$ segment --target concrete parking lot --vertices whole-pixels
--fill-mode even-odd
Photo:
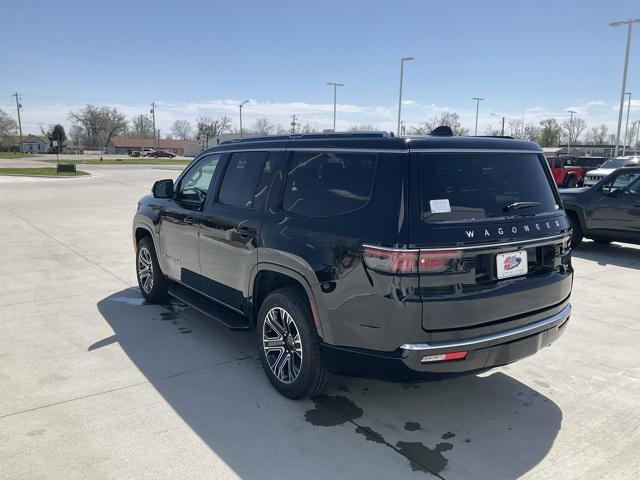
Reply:
[[[584,479],[632,479],[640,476],[640,247],[618,244],[603,246],[587,241],[575,254],[574,316],[561,340],[533,357],[482,375],[418,384],[396,384],[339,376],[327,397],[295,403],[275,393],[261,370],[252,333],[230,331],[178,302],[167,307],[145,304],[137,290],[130,227],[137,201],[156,179],[177,177],[178,171],[167,167],[123,166],[83,166],[92,176],[66,179],[0,177],[0,479],[10,479],[309,478]]]

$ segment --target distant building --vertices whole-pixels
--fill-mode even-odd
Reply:
[[[0,150],[5,150],[18,151],[26,153],[48,153],[50,143],[48,138],[44,136],[32,135],[28,134],[23,136],[22,144],[20,145],[20,135],[10,135],[0,136]]]
[[[160,139],[158,147],[153,139],[145,139],[122,137],[111,137],[107,146],[106,153],[111,154],[128,154],[136,150],[143,148],[149,148],[163,150],[171,152],[181,156],[187,156],[192,157],[197,155],[202,151],[202,147],[200,143],[196,141],[186,140]]]

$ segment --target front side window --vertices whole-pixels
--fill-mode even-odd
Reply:
[[[558,208],[554,192],[538,155],[534,154],[511,154],[507,153],[431,154],[425,153],[418,156],[419,184],[422,220],[430,222],[474,220],[517,215],[529,215],[552,211]]]
[[[372,190],[377,159],[377,153],[335,152],[294,152],[287,176],[283,198],[283,210],[310,217],[325,217],[343,214],[362,208],[369,202]]]
[[[224,205],[247,208],[259,208],[264,201],[271,177],[273,168],[273,157],[265,152],[240,152],[232,154],[230,158],[220,190],[218,202]]]
[[[183,201],[203,203],[205,199],[221,157],[220,153],[206,156],[201,159],[192,167],[186,173],[181,180],[178,193],[178,199]]]
[[[614,192],[624,194],[639,194],[638,188],[640,185],[640,172],[636,171],[631,172],[626,172],[618,174],[612,179],[604,184],[602,188],[602,192],[612,193]]]

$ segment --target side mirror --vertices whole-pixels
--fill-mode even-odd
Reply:
[[[172,198],[174,195],[174,185],[172,179],[166,179],[160,180],[155,182],[152,188],[152,193],[155,198]]]

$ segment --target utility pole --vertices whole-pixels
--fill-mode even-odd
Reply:
[[[249,100],[245,100],[239,104],[239,111],[240,131],[240,138],[244,137],[243,136],[242,117],[242,109],[245,104],[249,102]]]
[[[17,117],[18,119],[19,132],[20,140],[19,151],[22,152],[23,132],[22,134],[21,119],[20,110],[22,106],[19,100],[19,94],[16,92],[13,96],[17,97],[16,98]]]
[[[478,119],[479,107],[479,103],[484,100],[483,98],[473,97],[472,99],[476,101],[476,110],[475,123],[474,136],[477,136]]]
[[[327,82],[327,85],[332,86],[333,86],[333,130],[335,133],[336,129],[336,108],[337,102],[336,104],[337,94],[337,87],[340,86],[344,86],[344,84],[333,82]]]
[[[291,121],[292,130],[292,134],[295,134],[295,128],[297,124],[296,120],[296,116],[295,113],[292,117],[292,123]]]
[[[567,154],[570,154],[571,136],[573,132],[573,115],[577,112],[569,110],[568,113],[570,113],[569,132],[567,142],[568,142],[567,149]]]
[[[634,122],[636,126],[635,128],[636,134],[636,140],[634,146],[634,151],[637,155],[639,137],[640,131],[640,120],[638,120]]]
[[[624,140],[623,147],[623,151],[622,155],[624,156],[626,153],[626,147],[628,139],[628,130],[629,116],[630,110],[631,92],[625,92],[625,95],[628,95],[628,101],[627,112],[625,130]]]
[[[623,21],[612,22],[608,25],[615,27],[625,25],[627,26],[627,38],[625,56],[621,94],[620,99],[618,121],[616,137],[616,143],[614,156],[618,156],[620,139],[622,118],[624,106],[624,99],[626,87],[629,53],[630,48],[632,27],[633,23],[640,23],[640,18],[635,19],[630,19]]]
[[[502,121],[501,136],[504,136],[505,128],[505,116],[501,116],[495,113],[491,113],[492,116],[497,116],[495,117],[501,118]]]
[[[160,148],[157,146],[156,135],[156,131],[155,112],[155,106],[156,106],[155,102],[152,102],[151,107],[150,113],[152,114],[153,127],[154,137],[154,143],[156,147],[156,148]]]

